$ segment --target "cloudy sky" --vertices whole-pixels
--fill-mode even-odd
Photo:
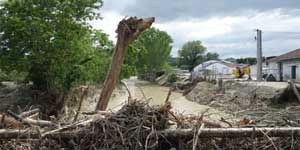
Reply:
[[[263,32],[263,56],[278,55],[295,49],[300,48],[300,0],[104,0],[104,6],[100,11],[104,20],[96,20],[91,22],[94,28],[101,29],[110,35],[110,39],[116,41],[115,29],[119,21],[126,16],[148,17],[153,16],[157,18],[153,26],[167,32],[174,40],[172,52],[172,56],[177,56],[177,52],[185,42],[192,40],[201,40],[210,52],[216,52],[220,54],[221,58],[236,57],[241,57],[256,56],[256,42],[254,39],[256,33],[254,29],[261,29]]]

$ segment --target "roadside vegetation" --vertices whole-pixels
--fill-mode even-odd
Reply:
[[[103,0],[91,0],[89,1],[81,0],[74,2],[70,0],[61,1],[57,0],[50,1],[34,0],[25,1],[19,0],[2,1],[0,8],[0,81],[15,81],[25,83],[32,83],[32,89],[40,91],[52,91],[58,95],[66,93],[72,88],[81,85],[100,85],[103,83],[111,61],[115,46],[114,44],[102,30],[96,30],[87,22],[91,20],[101,19],[101,8],[103,4]],[[178,57],[170,56],[173,40],[168,33],[152,27],[141,34],[137,40],[129,46],[128,51],[118,80],[135,76],[140,79],[154,82],[156,78],[164,74],[169,74],[168,80],[171,82],[176,82],[176,74],[173,69],[178,68],[192,70],[193,67],[205,61],[219,58],[219,54],[207,52],[206,47],[202,45],[201,41],[189,41],[180,49]]]

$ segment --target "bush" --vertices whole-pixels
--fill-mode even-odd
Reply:
[[[177,81],[177,75],[175,73],[171,73],[168,77],[167,81],[169,82],[167,83],[173,83]]]

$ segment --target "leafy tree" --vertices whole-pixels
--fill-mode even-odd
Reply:
[[[126,56],[123,64],[122,67],[119,79],[126,78],[130,78],[128,77],[132,76],[136,75],[137,71],[136,66],[137,68],[138,60],[138,50],[134,45],[130,45],[127,51],[127,55]]]
[[[97,43],[92,35],[99,34],[100,32],[92,31],[86,21],[100,17],[100,14],[95,13],[102,5],[102,0],[53,0],[49,1],[41,0],[11,0],[1,3],[0,8],[0,65],[3,70],[16,70],[20,72],[28,72],[27,79],[33,81],[36,88],[45,89],[54,88],[63,89],[67,89],[80,80],[84,80],[95,79],[97,73],[99,76],[99,69],[94,69],[107,60],[102,60],[107,54],[99,50],[99,46],[95,46],[95,42]],[[106,49],[105,43],[100,42],[101,50]],[[98,41],[101,38],[108,39],[104,35],[96,37]]]
[[[184,44],[180,51],[179,52],[179,67],[185,69],[189,69],[187,70],[192,71],[194,67],[201,63],[205,60],[205,56],[204,56],[206,49],[207,48],[202,45],[201,41],[197,40],[198,41],[190,41]]]
[[[150,81],[154,81],[156,77],[156,73],[159,72],[163,71],[163,70],[167,64],[168,59],[172,48],[171,43],[173,42],[171,37],[165,32],[154,28],[151,28],[145,31],[144,31],[136,41],[133,46],[138,49],[137,56],[137,60],[136,64],[138,76],[143,79],[149,80]]]
[[[211,52],[207,52],[205,57],[205,61],[214,60],[219,60],[219,54],[214,52],[213,53]]]
[[[176,67],[177,66],[177,62],[178,58],[176,57],[169,56],[168,60],[168,64],[173,67]]]
[[[236,63],[236,59],[232,57],[228,58],[226,58],[225,61],[230,61],[228,62]]]
[[[247,57],[245,58],[240,58],[236,59],[236,63],[243,64],[250,64],[251,65],[256,64],[256,60],[257,61],[255,57]]]

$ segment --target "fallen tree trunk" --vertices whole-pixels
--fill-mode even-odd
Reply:
[[[270,137],[300,137],[300,127],[283,127],[279,128],[201,128],[201,134],[199,134],[199,138],[230,138],[251,137],[263,137],[267,135]],[[30,139],[41,138],[39,133],[27,130],[5,129],[0,129],[0,139],[14,139],[19,138],[17,139],[32,138]],[[157,134],[165,137],[166,138],[172,138],[176,137],[187,138],[193,138],[195,130],[193,129],[165,129],[167,130],[157,131]],[[47,133],[44,137],[52,138],[57,139],[66,139],[70,138],[81,137],[89,135],[93,135],[96,133],[90,132],[84,132],[75,131],[71,132],[59,132]]]

